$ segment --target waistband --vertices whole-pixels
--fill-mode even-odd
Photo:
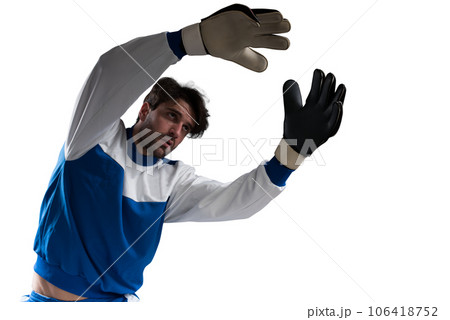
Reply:
[[[68,274],[62,270],[57,266],[50,264],[42,258],[39,255],[34,267],[34,271],[47,281],[59,288],[66,291],[79,296],[87,297],[90,299],[80,300],[81,301],[85,301],[95,299],[99,301],[115,301],[116,298],[119,302],[125,295],[116,293],[102,291],[101,287],[97,285],[93,285],[86,279],[82,277]],[[133,296],[137,297],[134,293],[130,293],[126,296]]]
[[[77,302],[128,302],[139,301],[139,299],[134,295],[124,295],[119,297],[113,298],[108,298],[102,299],[90,298],[82,300],[76,301]],[[68,302],[66,301],[60,300],[42,295],[34,291],[32,291],[30,295],[28,295],[24,296],[22,301],[25,302]]]

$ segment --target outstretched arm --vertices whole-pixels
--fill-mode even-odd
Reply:
[[[195,175],[193,167],[186,167],[180,171],[183,172],[168,202],[165,218],[165,222],[194,221],[218,221],[248,218],[260,210],[281,193],[290,174],[296,170],[305,158],[310,155],[321,145],[338,132],[342,118],[346,87],[342,84],[336,89],[336,80],[333,74],[329,73],[326,77],[322,71],[317,69],[314,73],[311,90],[304,106],[298,84],[292,80],[286,81],[283,87],[285,114],[283,138],[272,159],[230,183],[223,183]]]
[[[262,209],[271,201],[282,192],[285,186],[279,186],[274,184],[269,177],[264,165],[260,165],[255,169],[250,172],[243,175],[234,181],[229,183],[224,183],[196,175],[193,168],[182,164],[178,163],[182,172],[167,204],[165,215],[165,222],[175,222],[194,221],[199,222],[220,221],[242,219],[250,217]]]

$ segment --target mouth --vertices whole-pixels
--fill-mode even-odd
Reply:
[[[163,149],[170,149],[170,151],[173,147],[174,143],[175,142],[171,139],[167,141],[161,146],[165,148]]]

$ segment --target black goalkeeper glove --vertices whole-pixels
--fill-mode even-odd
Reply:
[[[283,164],[294,169],[299,166],[292,162],[294,158],[298,160],[299,155],[305,157],[309,156],[321,145],[325,143],[328,139],[336,134],[340,126],[343,113],[343,107],[346,91],[346,87],[341,83],[335,91],[336,80],[333,74],[329,73],[326,77],[322,70],[316,69],[314,72],[311,90],[304,106],[298,84],[293,80],[286,81],[283,87],[283,91],[285,115],[282,148],[279,147],[276,154],[279,161]],[[284,158],[284,164],[280,157]],[[286,146],[286,142],[290,147]]]

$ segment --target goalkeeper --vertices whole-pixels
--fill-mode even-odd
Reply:
[[[304,107],[297,83],[289,79],[283,87],[285,111],[284,134],[273,158],[230,183],[223,183],[196,175],[193,168],[179,161],[167,160],[166,155],[176,148],[186,137],[200,137],[208,126],[208,114],[203,97],[197,90],[179,85],[174,79],[164,78],[155,83],[169,66],[181,60],[184,55],[210,55],[234,62],[253,71],[262,72],[267,68],[267,59],[250,47],[284,50],[289,47],[289,39],[278,35],[290,31],[290,24],[278,11],[266,9],[250,9],[242,5],[233,5],[219,11],[197,23],[175,32],[168,32],[135,39],[112,49],[101,56],[82,88],[77,100],[67,136],[41,206],[39,224],[34,245],[38,257],[34,267],[33,290],[26,301],[128,301],[137,299],[135,292],[143,285],[143,270],[152,260],[157,249],[164,222],[199,221],[220,221],[248,218],[260,210],[282,191],[290,174],[318,147],[337,132],[342,118],[342,107],[346,89],[342,84],[336,89],[334,76],[318,70],[314,72],[312,88]],[[139,96],[153,85],[151,91],[145,98],[134,126],[126,128],[120,118]]]

